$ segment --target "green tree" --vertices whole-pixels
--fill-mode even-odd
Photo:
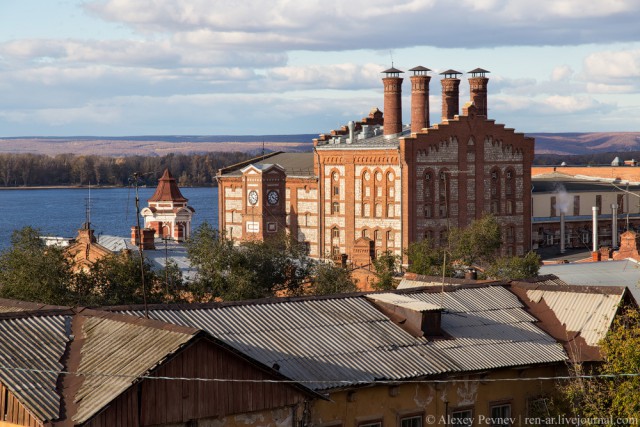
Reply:
[[[496,257],[496,253],[499,249],[501,245],[501,238],[500,227],[494,215],[488,214],[479,219],[473,221],[468,227],[462,228],[452,228],[449,232],[448,240],[451,259],[461,262],[466,265],[479,265],[488,264]]]
[[[560,383],[558,389],[561,397],[557,412],[584,417],[601,417],[608,415],[617,418],[639,419],[640,415],[640,377],[631,374],[637,374],[640,370],[640,313],[637,307],[624,309],[615,319],[612,327],[600,346],[604,361],[602,364],[590,367],[577,364],[572,367],[576,377],[568,383]],[[591,374],[611,376],[586,378],[579,376]]]
[[[74,285],[69,294],[76,298],[75,305],[117,305],[142,304],[145,300],[143,293],[141,266],[139,254],[135,253],[129,254],[115,254],[107,256],[93,263],[87,272],[75,272]],[[173,295],[165,295],[164,281],[151,268],[145,260],[143,266],[147,303],[158,303],[173,299]]]
[[[284,234],[262,241],[248,241],[237,245],[207,223],[203,223],[192,235],[191,239],[186,243],[188,255],[192,264],[197,270],[197,277],[192,286],[195,292],[205,300],[216,299],[235,300],[259,298],[277,295],[301,295],[304,291],[304,284],[308,279],[313,264],[306,254],[303,246]]]
[[[350,271],[333,263],[318,263],[313,267],[312,276],[309,292],[315,295],[327,295],[352,292],[356,292],[357,288],[354,283]]]
[[[434,246],[427,238],[410,244],[406,252],[410,264],[407,271],[418,274],[425,275],[429,275],[433,276],[442,274],[442,270],[445,259],[445,250]],[[447,268],[446,276],[451,274],[450,258],[448,259]]]
[[[399,262],[399,257],[394,255],[389,252],[387,252],[373,260],[373,263],[377,280],[372,286],[375,290],[389,290],[394,289],[393,279],[397,270]]]
[[[54,246],[46,246],[40,237],[41,233],[38,229],[27,227],[12,232],[11,247],[0,254],[0,297],[23,300],[55,305],[65,305],[73,303],[73,294],[69,291],[73,278],[71,266],[62,249]]]
[[[540,259],[539,255],[532,251],[523,256],[512,256],[498,257],[485,271],[486,276],[491,279],[508,280],[518,280],[531,278],[537,276],[540,268]]]

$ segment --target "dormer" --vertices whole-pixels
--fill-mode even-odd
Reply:
[[[415,299],[405,295],[390,293],[369,294],[367,297],[376,307],[407,332],[416,337],[439,337],[443,335],[441,327],[441,321],[442,307]]]

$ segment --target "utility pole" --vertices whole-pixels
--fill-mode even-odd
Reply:
[[[146,288],[144,270],[143,245],[142,236],[142,230],[140,227],[140,220],[139,197],[138,191],[140,175],[135,171],[132,176],[135,187],[135,198],[136,214],[137,236],[140,259],[140,269],[143,299],[144,306],[145,318],[149,319],[148,312],[148,308],[146,294]]]

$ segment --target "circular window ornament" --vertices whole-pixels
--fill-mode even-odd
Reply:
[[[380,181],[382,180],[382,176],[381,171],[380,173],[379,171],[375,173],[375,175],[376,181]]]
[[[258,202],[258,195],[257,191],[253,190],[251,190],[248,194],[248,202],[252,205],[256,205]]]
[[[278,203],[279,199],[279,195],[277,191],[273,190],[272,190],[268,192],[267,196],[267,200],[269,205],[275,205]]]

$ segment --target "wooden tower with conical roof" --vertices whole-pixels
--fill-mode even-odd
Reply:
[[[141,212],[145,222],[145,228],[150,228],[154,230],[155,237],[166,238],[181,241],[188,239],[191,233],[191,225],[192,217],[195,211],[191,206],[188,206],[188,200],[182,194],[175,180],[167,168],[163,174],[159,181],[157,189],[153,195],[148,201],[148,207],[144,208]]]

